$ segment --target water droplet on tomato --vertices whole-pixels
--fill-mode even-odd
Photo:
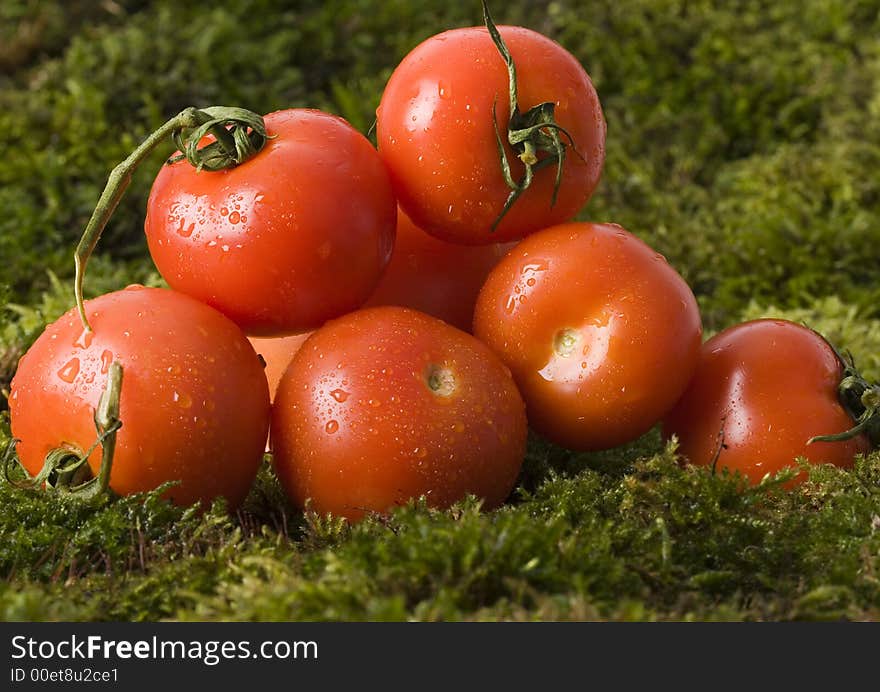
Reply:
[[[65,382],[72,383],[79,372],[80,366],[80,362],[78,358],[71,358],[57,373],[58,377]]]
[[[341,389],[336,389],[330,392],[333,399],[340,403],[345,402],[349,396],[349,393]]]
[[[233,211],[228,218],[229,222],[233,224],[238,224],[241,220],[241,214],[237,211]]]
[[[113,359],[113,355],[111,351],[105,349],[101,355],[101,373],[105,375],[108,371]]]
[[[325,432],[329,434],[333,434],[338,431],[339,425],[338,421],[331,419],[326,423],[325,428]]]
[[[186,224],[186,218],[180,218],[179,225],[177,229],[177,233],[182,237],[186,238],[191,236],[195,228],[195,223]]]
[[[465,430],[465,426],[463,422],[459,421],[455,421],[451,426],[453,431],[457,433],[461,433]]]
[[[505,308],[508,313],[513,313],[516,307],[517,302],[516,300],[516,296],[512,295],[509,295],[506,303]]]
[[[87,349],[91,344],[95,333],[85,328],[75,341],[73,345],[76,347],[83,349]]]
[[[192,400],[190,396],[185,393],[180,393],[174,390],[173,397],[173,401],[183,408],[190,408],[192,404]]]
[[[225,206],[220,209],[220,214],[223,216],[227,216],[229,213],[229,209]]]

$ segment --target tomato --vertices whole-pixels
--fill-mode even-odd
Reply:
[[[402,307],[366,308],[335,320],[314,332],[294,357],[279,386],[273,408],[271,435],[276,473],[292,501],[302,507],[310,497],[312,510],[358,519],[369,511],[384,512],[424,494],[430,506],[445,507],[471,493],[482,498],[486,509],[499,506],[514,486],[524,456],[527,430],[524,405],[506,366],[484,345],[471,336],[425,314]]]
[[[217,311],[185,295],[164,289],[132,287],[85,302],[93,332],[85,331],[76,310],[71,310],[47,328],[21,360],[12,382],[9,402],[13,437],[18,438],[17,451],[22,464],[33,476],[39,471],[48,452],[62,444],[86,451],[97,438],[93,416],[106,382],[111,362],[119,362],[124,367],[119,410],[122,426],[118,433],[109,487],[120,494],[148,491],[167,481],[179,481],[167,494],[174,501],[185,505],[224,496],[234,508],[247,494],[260,465],[269,421],[269,394],[261,363],[239,328]],[[99,446],[87,461],[96,475],[103,456]]]
[[[470,331],[472,326],[474,303],[488,272],[514,244],[497,244],[475,247],[467,247],[439,240],[416,226],[401,210],[398,215],[396,240],[391,260],[376,290],[365,306],[396,305],[413,308],[439,318],[460,329]]]
[[[574,147],[568,147],[557,201],[552,205],[556,174],[554,164],[536,172],[530,188],[513,204],[493,233],[492,227],[499,216],[511,191],[502,174],[493,115],[495,111],[514,181],[520,181],[525,169],[505,138],[510,117],[509,88],[507,65],[484,27],[454,29],[429,38],[408,54],[393,72],[383,92],[377,112],[377,136],[379,152],[388,165],[399,203],[415,224],[439,238],[456,243],[475,245],[517,240],[543,227],[571,219],[589,199],[598,184],[604,161],[606,125],[597,94],[588,74],[573,56],[553,40],[523,27],[503,26],[498,28],[516,65],[519,102],[522,111],[547,101],[554,104],[556,122],[570,134]]]
[[[677,436],[681,454],[692,464],[740,472],[752,483],[793,464],[798,456],[815,463],[827,462],[842,467],[852,466],[854,455],[868,451],[870,444],[865,434],[845,441],[807,443],[814,436],[839,433],[853,428],[854,422],[838,399],[838,388],[844,377],[844,366],[830,345],[818,334],[807,328],[787,321],[766,319],[747,322],[728,328],[703,344],[698,367],[686,392],[664,421],[663,432],[666,437]]]
[[[477,300],[473,333],[496,351],[510,368],[526,402],[530,424],[550,441],[575,450],[597,450],[620,445],[645,433],[670,409],[685,388],[697,362],[701,338],[701,322],[697,304],[689,287],[658,253],[619,226],[611,224],[571,223],[544,229],[521,242],[492,270]]]
[[[235,168],[215,172],[197,171],[185,161],[164,166],[156,177],[149,197],[145,227],[149,248],[155,264],[170,286],[220,310],[251,335],[278,335],[306,331],[360,306],[371,295],[392,252],[396,217],[396,203],[384,165],[369,141],[342,119],[319,111],[292,109],[265,115],[265,124],[271,138],[258,154]]]
[[[279,382],[284,372],[295,354],[312,332],[307,332],[302,334],[280,337],[248,337],[249,342],[265,363],[265,374],[269,384],[270,398],[273,398]]]

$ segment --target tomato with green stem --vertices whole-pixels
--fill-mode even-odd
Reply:
[[[234,508],[244,499],[260,466],[269,422],[269,393],[260,361],[240,329],[219,312],[183,294],[164,289],[134,286],[87,301],[83,306],[92,329],[85,329],[75,308],[49,326],[22,358],[12,381],[9,401],[12,432],[21,466],[38,482],[98,494],[104,489],[87,480],[89,473],[120,495],[150,490],[172,481],[166,496],[180,504],[207,503],[221,495]],[[107,466],[108,445],[95,443],[97,438],[105,438],[113,434],[112,469]],[[115,401],[115,415],[98,415],[107,405],[107,391]],[[108,387],[108,378],[118,369],[121,380]]]
[[[368,140],[340,118],[319,111],[294,109],[272,113],[264,117],[268,140],[262,150],[243,164],[216,172],[198,171],[184,160],[164,166],[155,179],[148,203],[145,229],[151,255],[159,271],[172,288],[191,295],[223,312],[251,335],[274,335],[311,330],[329,319],[356,309],[369,298],[390,258],[394,240],[397,207],[385,166]]]
[[[315,331],[297,352],[281,381],[273,404],[271,444],[277,474],[290,499],[299,506],[358,520],[369,512],[385,512],[423,495],[431,507],[446,507],[472,493],[481,498],[487,510],[501,505],[513,488],[524,457],[527,427],[523,402],[507,368],[482,342],[438,319],[407,308],[388,306],[360,310],[332,321]]]
[[[575,450],[599,450],[623,444],[645,433],[665,415],[684,390],[697,362],[701,339],[701,321],[697,303],[688,285],[663,257],[631,233],[614,224],[568,223],[541,230],[520,242],[491,272],[477,300],[473,333],[496,351],[510,368],[526,402],[531,426],[552,442]]]
[[[734,325],[704,343],[695,374],[682,398],[665,418],[662,431],[667,438],[677,437],[681,456],[691,464],[741,473],[750,483],[759,483],[765,476],[793,466],[799,456],[812,463],[828,463],[845,468],[852,466],[854,457],[880,443],[880,387],[868,384],[822,336],[807,327],[783,320],[765,319]]]
[[[511,26],[496,27],[486,11],[486,26],[454,29],[429,38],[408,54],[393,72],[383,92],[377,112],[377,136],[379,152],[389,168],[400,205],[417,226],[446,241],[474,245],[517,240],[541,228],[571,219],[590,198],[600,179],[604,161],[606,124],[595,88],[583,67],[570,53],[549,38],[527,28]]]
[[[237,107],[187,108],[155,131],[113,170],[77,248],[75,294],[82,323],[90,328],[83,306],[82,287],[86,264],[134,172],[147,155],[170,136],[181,150],[157,174],[148,203],[145,231],[153,261],[170,286],[220,310],[251,335],[277,335],[308,331],[330,318],[357,308],[370,296],[391,255],[396,219],[396,203],[385,166],[368,140],[342,119],[320,111],[301,109],[278,111],[264,117]]]

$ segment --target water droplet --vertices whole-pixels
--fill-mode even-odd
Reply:
[[[536,284],[536,280],[533,278],[529,278],[526,283],[527,283],[527,286],[531,287],[535,285]]]
[[[85,328],[74,343],[74,346],[82,349],[86,349],[90,346],[92,341],[95,333]]]
[[[460,433],[464,431],[465,427],[464,423],[460,421],[456,421],[452,426],[452,430],[457,433]]]
[[[241,214],[237,211],[235,211],[230,214],[228,219],[230,223],[234,224],[238,224],[241,220]]]
[[[346,401],[349,395],[349,393],[341,389],[336,389],[330,392],[333,399],[340,403],[342,403]]]
[[[73,358],[65,364],[57,373],[58,377],[62,380],[68,383],[72,383],[79,372],[80,366],[80,362],[78,358]]]
[[[220,209],[220,214],[223,216],[227,216],[229,213],[229,209],[225,206]]]
[[[177,229],[177,233],[182,237],[187,238],[191,236],[195,229],[195,223],[186,224],[186,219],[180,218],[180,223]]]
[[[329,434],[333,434],[338,431],[339,424],[336,420],[332,419],[326,423],[325,427],[325,431]]]
[[[173,364],[167,368],[167,372],[172,375],[176,375],[180,373],[181,370],[179,365],[175,364]]]
[[[369,398],[368,403],[371,407],[376,408],[380,406],[381,405],[381,401],[377,399],[370,399]]]
[[[427,455],[427,449],[423,447],[418,447],[413,450],[413,453],[419,458],[425,458]]]
[[[108,371],[113,359],[113,353],[109,350],[104,350],[101,355],[101,373],[105,375]]]
[[[173,401],[183,408],[190,408],[192,404],[192,400],[190,396],[185,393],[180,393],[174,390],[173,397]]]
[[[508,313],[512,313],[515,309],[517,303],[515,295],[509,295],[505,307],[505,308]]]

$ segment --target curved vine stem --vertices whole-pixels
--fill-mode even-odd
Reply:
[[[854,421],[854,426],[844,432],[815,436],[809,439],[807,444],[818,442],[837,442],[850,440],[862,434],[866,435],[872,447],[880,447],[880,385],[870,383],[859,373],[851,353],[844,356],[820,334],[816,332],[833,350],[843,368],[843,377],[838,387],[838,398],[842,406]]]
[[[555,103],[548,101],[537,105],[524,112],[519,111],[516,66],[514,60],[491,16],[486,0],[482,0],[483,18],[488,32],[506,65],[508,73],[510,113],[507,129],[507,141],[525,167],[524,174],[519,181],[514,181],[493,105],[493,120],[500,163],[505,182],[511,190],[501,211],[492,224],[490,231],[494,232],[508,211],[526,189],[531,185],[535,172],[546,166],[556,164],[556,176],[550,206],[555,206],[561,185],[567,145],[582,159],[570,134],[555,121]],[[559,134],[563,134],[569,143],[563,141]]]
[[[39,488],[44,486],[90,502],[104,494],[108,488],[115,450],[117,433],[122,426],[120,415],[120,402],[123,374],[123,369],[117,360],[109,366],[107,383],[94,413],[94,418],[97,434],[96,440],[85,453],[69,445],[61,445],[48,453],[40,470],[35,476],[30,476],[15,454],[15,446],[18,440],[12,439],[3,456],[3,472],[7,481],[14,486],[24,488]],[[88,459],[99,445],[102,449],[102,460],[98,475],[91,478]],[[11,476],[11,470],[16,464],[27,474],[24,480],[16,479]]]
[[[212,107],[201,109],[190,107],[180,112],[147,137],[128,157],[113,169],[75,251],[75,271],[74,290],[77,309],[84,328],[91,332],[91,327],[85,312],[82,289],[86,265],[105,227],[125,193],[135,170],[161,143],[171,137],[184,157],[197,169],[214,171],[239,165],[258,152],[264,145],[268,137],[262,117],[245,109],[226,107]],[[213,142],[200,147],[201,140],[208,134],[215,136]]]

